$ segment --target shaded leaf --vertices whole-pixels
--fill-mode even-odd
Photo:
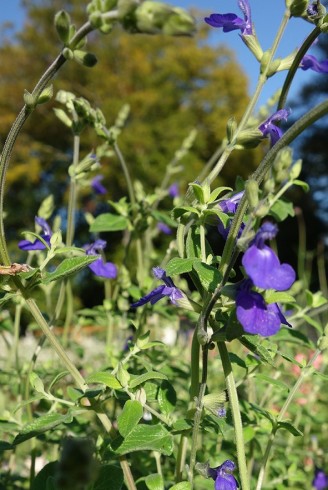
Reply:
[[[132,431],[142,417],[143,415],[143,408],[140,402],[133,400],[128,400],[125,404],[122,411],[117,420],[118,425],[118,429],[121,435],[125,437]]]
[[[124,230],[128,228],[129,223],[128,219],[122,216],[116,215],[109,213],[103,213],[98,216],[91,225],[90,230],[92,232],[101,232],[120,231]]]

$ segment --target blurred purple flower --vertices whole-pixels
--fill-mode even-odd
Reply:
[[[117,277],[117,269],[116,265],[110,262],[104,262],[101,256],[99,259],[88,265],[94,274],[100,277],[108,278],[109,279],[113,279]],[[98,239],[94,243],[85,245],[84,247],[87,255],[99,255],[102,250],[106,247],[107,243],[106,241]]]
[[[104,176],[100,174],[93,178],[91,182],[91,186],[93,190],[96,194],[105,194],[107,193],[107,189],[101,184],[101,182],[104,178]]]
[[[274,335],[280,328],[281,323],[291,327],[276,303],[266,304],[263,297],[260,293],[250,290],[253,285],[252,280],[246,279],[240,285],[236,298],[236,314],[238,320],[246,332],[252,334],[258,334],[265,337]]]
[[[295,272],[289,264],[281,264],[277,256],[273,250],[265,244],[265,240],[274,238],[278,230],[276,225],[270,222],[265,222],[258,230],[255,237],[252,241],[250,246],[243,256],[242,263],[248,276],[250,277],[255,286],[264,289],[274,289],[278,291],[283,291],[289,289],[295,280]]]
[[[328,477],[323,470],[316,467],[315,472],[314,478],[312,484],[313,487],[317,490],[326,490],[328,487]]]
[[[307,10],[307,14],[310,16],[314,16],[318,15],[319,11],[318,9],[318,5],[317,1],[316,1],[312,3],[312,4],[308,6]]]
[[[281,137],[283,133],[281,129],[274,123],[282,120],[286,121],[290,113],[290,109],[282,109],[276,112],[260,125],[258,129],[261,131],[264,137],[270,136],[271,142],[272,147]]]
[[[244,19],[240,18],[236,14],[232,13],[222,14],[218,14],[214,13],[204,19],[206,23],[213,27],[219,28],[223,28],[223,32],[229,32],[235,30],[241,30],[241,35],[253,35],[250,6],[248,0],[239,0],[238,4],[244,15]]]
[[[318,73],[328,73],[328,59],[322,61],[318,61],[316,57],[312,55],[306,54],[303,58],[300,65],[300,68],[305,71],[309,69],[310,69]]]
[[[163,222],[159,222],[157,225],[157,228],[162,232],[167,235],[171,235],[172,233],[172,231],[170,227],[164,223]]]
[[[223,464],[215,468],[208,468],[208,476],[215,480],[215,490],[236,490],[240,486],[235,478],[231,473],[235,470],[235,464],[230,460],[226,460]]]
[[[168,192],[169,196],[173,198],[178,197],[179,197],[180,194],[179,187],[178,183],[174,182],[176,183],[172,183],[168,190]]]
[[[218,223],[217,227],[220,234],[223,238],[225,240],[227,239],[230,229],[232,220],[229,220],[229,221],[226,227],[225,228],[221,220],[219,220]],[[238,232],[237,237],[239,239],[245,227],[245,223],[242,223]]]
[[[26,239],[22,240],[18,243],[18,247],[22,250],[28,251],[37,250],[43,250],[47,247],[38,238],[32,242]],[[35,217],[35,222],[42,228],[42,232],[40,235],[45,242],[50,246],[50,239],[52,235],[52,231],[49,225],[46,220],[40,217]]]
[[[219,418],[223,418],[226,417],[226,409],[224,407],[220,407],[217,411],[217,414]]]
[[[149,302],[153,305],[166,296],[168,297],[173,304],[177,304],[177,300],[183,297],[182,293],[174,284],[171,278],[167,276],[165,271],[159,267],[154,267],[153,270],[154,276],[164,282],[164,285],[159,286],[138,301],[132,304],[131,307],[136,308],[145,304]]]

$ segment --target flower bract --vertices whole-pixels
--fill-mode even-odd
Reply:
[[[164,285],[159,286],[136,302],[130,305],[135,308],[143,305],[149,302],[153,304],[157,303],[161,299],[168,296],[170,300],[173,304],[177,304],[177,300],[182,298],[183,296],[182,292],[175,286],[171,278],[167,276],[165,271],[159,267],[155,267],[153,270],[154,276],[164,282]]]

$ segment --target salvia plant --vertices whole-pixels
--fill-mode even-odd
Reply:
[[[65,63],[78,63],[91,68],[98,60],[86,47],[87,36],[94,31],[114,36],[117,23],[128,34],[193,35],[196,20],[183,9],[148,0],[93,0],[86,6],[85,23],[77,29],[67,11],[58,11],[53,22],[63,48],[32,89],[24,92],[24,104],[2,148],[0,183],[0,233],[2,332],[2,434],[0,445],[3,456],[0,483],[2,489],[61,490],[116,490],[123,489],[174,490],[327,489],[328,481],[325,351],[328,345],[327,300],[320,291],[310,291],[307,272],[301,265],[297,270],[280,259],[276,240],[281,222],[295,213],[286,191],[297,185],[307,192],[309,186],[299,179],[303,162],[294,159],[290,144],[310,126],[328,113],[328,100],[311,108],[285,131],[283,126],[291,114],[286,100],[297,69],[328,73],[328,62],[307,53],[315,40],[328,32],[328,15],[320,1],[286,0],[284,16],[271,48],[264,52],[252,21],[251,0],[231,2],[232,13],[210,13],[204,20],[211,28],[238,35],[259,63],[258,85],[240,121],[227,120],[227,135],[218,151],[192,183],[183,183],[183,159],[197,139],[196,130],[187,135],[168,164],[160,186],[147,194],[141,181],[133,181],[120,144],[128,129],[129,107],[123,103],[113,126],[108,124],[102,110],[81,96],[60,89],[55,95],[50,82]],[[67,213],[58,213],[59,205],[50,194],[39,206],[33,228],[28,228],[22,237],[17,236],[15,262],[10,258],[6,237],[4,198],[7,172],[15,142],[30,114],[52,98],[54,105],[54,124],[63,124],[71,136],[72,158],[66,175],[69,182]],[[217,178],[234,151],[260,146],[266,149],[257,169],[245,180],[237,177],[235,188],[217,187]],[[292,17],[299,17],[314,26],[308,38],[295,40],[294,50],[283,59],[275,56],[286,27]],[[103,159],[109,156],[118,158],[128,193],[117,201],[111,200],[101,168]],[[106,213],[84,212],[89,229],[87,236],[79,236],[76,221],[81,209],[80,193],[85,187],[110,205]],[[257,101],[268,78],[285,70],[285,81],[279,94],[264,110],[257,112]],[[77,299],[80,284],[87,280],[104,289],[97,307],[81,309]],[[20,334],[21,319],[28,311],[34,342],[29,348]],[[81,143],[86,127],[97,135],[98,145],[81,155]],[[161,256],[155,244],[159,235],[166,235],[167,250]],[[112,232],[123,237],[116,255],[111,242]],[[93,325],[92,337],[83,337],[85,326]],[[188,184],[186,195],[181,191]]]

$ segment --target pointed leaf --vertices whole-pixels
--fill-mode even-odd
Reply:
[[[62,279],[81,270],[99,258],[98,256],[83,256],[81,257],[74,257],[65,259],[57,268],[54,272],[50,273],[46,273],[42,281],[45,284],[49,284],[50,282]]]
[[[136,427],[139,421],[143,415],[143,408],[140,402],[133,400],[128,400],[125,404],[121,413],[117,420],[118,425],[118,429],[121,435],[125,437]]]
[[[123,486],[124,481],[124,477],[122,469],[120,467],[112,465],[105,465],[100,467],[99,475],[92,489],[93,490],[109,490],[109,481],[110,483],[110,490],[121,490]]]
[[[139,385],[149,380],[154,379],[166,380],[167,376],[166,375],[159,372],[154,371],[150,371],[138,376],[131,381],[130,380],[129,386],[130,388],[134,388]]]
[[[193,265],[193,269],[197,272],[198,277],[202,285],[206,291],[214,292],[214,291],[220,283],[222,279],[222,276],[217,269],[213,267],[202,262],[195,261]]]
[[[164,490],[164,483],[162,475],[158,474],[153,474],[149,475],[145,478],[145,482],[148,489],[149,490]]]
[[[196,261],[200,262],[200,259],[190,258],[182,258],[176,257],[172,259],[171,259],[167,265],[166,268],[166,272],[168,276],[172,276],[181,274],[192,271],[193,266],[194,262]]]
[[[100,383],[104,384],[108,387],[115,390],[119,389],[123,389],[121,385],[114,375],[105,371],[103,372],[98,372],[91,375],[86,379],[87,383]]]
[[[155,451],[165,455],[171,455],[173,450],[173,439],[171,435],[161,424],[153,425],[147,425],[143,424],[141,425],[137,425],[128,435],[124,440],[115,440],[112,444],[113,448],[116,446],[115,452],[120,455],[126,454],[130,452],[146,450]],[[116,445],[120,443],[118,447]]]
[[[119,215],[115,215],[110,213],[103,213],[96,218],[92,224],[90,228],[90,232],[122,231],[128,228],[129,222],[125,217]]]
[[[27,424],[14,439],[13,444],[17,445],[21,443],[38,435],[53,429],[60,425],[64,423],[68,423],[72,422],[73,418],[73,414],[69,412],[65,415],[57,413],[49,413],[36,419],[31,423]]]

